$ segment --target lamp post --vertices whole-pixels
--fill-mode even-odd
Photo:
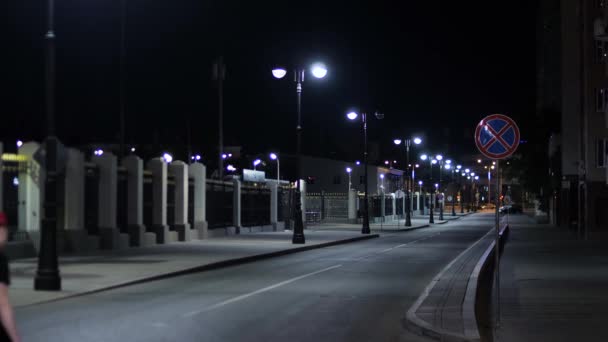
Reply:
[[[294,79],[296,84],[297,104],[297,119],[296,134],[297,142],[296,165],[296,173],[297,177],[296,182],[295,196],[294,225],[292,243],[297,244],[305,244],[304,225],[302,217],[302,207],[300,187],[301,187],[301,135],[302,131],[301,120],[301,105],[302,87],[305,77],[305,70],[302,68],[296,68],[294,72]],[[316,63],[311,68],[311,72],[315,78],[324,78],[327,74],[327,69],[322,63]],[[283,78],[287,73],[285,69],[281,68],[276,68],[272,70],[273,76],[278,79]]]
[[[467,180],[470,180],[470,168],[469,170],[468,168],[464,170],[465,175],[462,177],[467,177]],[[467,212],[471,212],[471,201],[470,197],[468,203],[467,208]],[[468,192],[470,196],[471,191],[469,190]],[[466,186],[466,181],[465,183],[465,188]]]
[[[458,187],[457,189],[459,190],[460,186],[459,185],[459,181],[457,184],[455,181],[455,176],[456,174],[459,178],[460,177],[460,173],[461,165],[456,165],[456,167],[452,169],[452,180]],[[459,191],[456,191],[455,191],[453,195],[452,202],[452,216],[456,216],[455,207],[455,203],[456,197]]]
[[[56,291],[61,289],[61,280],[58,267],[57,244],[57,207],[56,203],[58,195],[57,182],[57,155],[59,144],[55,131],[55,45],[54,22],[54,0],[48,0],[47,25],[47,32],[45,36],[46,46],[46,56],[45,71],[46,91],[45,95],[46,105],[46,117],[47,133],[45,163],[46,174],[45,183],[45,199],[44,203],[45,211],[41,229],[40,248],[38,259],[38,267],[34,281],[34,290],[51,290]]]
[[[259,159],[257,159],[253,161],[253,167],[255,171],[258,164],[259,165],[261,162],[261,160]]]
[[[367,113],[361,113],[361,116],[356,112],[352,111],[347,114],[347,118],[352,121],[356,120],[360,116],[363,130],[364,142],[364,177],[365,181],[364,186],[365,193],[364,194],[364,208],[363,213],[362,234],[370,234],[369,217],[369,211],[368,188],[368,155],[367,132]],[[379,113],[375,111],[375,117],[380,120],[384,118],[384,114]]]
[[[352,185],[351,180],[351,178],[352,168],[348,167],[347,166],[346,171],[348,175],[348,193],[350,193]]]
[[[439,182],[436,187],[436,193],[440,196],[440,200],[438,204],[439,206],[439,219],[442,220],[444,219],[443,214],[443,205],[444,201],[443,194],[441,190],[442,175],[443,167],[444,160],[442,155],[438,155],[435,157],[438,162],[439,166]]]
[[[472,211],[475,212],[477,211],[477,206],[476,195],[475,197],[476,191],[475,180],[476,174],[473,172],[470,173],[472,184],[471,189],[472,193],[471,197],[472,207]],[[477,178],[478,180],[478,175]]]
[[[280,161],[277,154],[273,153],[270,154],[270,159],[272,160],[276,160],[277,166],[277,186],[279,186],[280,178]]]
[[[405,171],[409,178],[406,182],[406,178],[404,176],[404,188],[406,195],[405,222],[405,226],[411,226],[411,222],[410,205],[412,188],[412,180],[409,171],[410,166],[409,155],[410,147],[412,142],[417,145],[422,144],[422,139],[416,137],[412,139],[409,138],[403,139],[404,146],[406,147],[406,156]],[[394,145],[400,145],[402,141],[401,139],[394,139]]]
[[[432,166],[437,163],[437,159],[431,157],[426,155],[427,154],[423,154],[419,157],[424,161],[429,160],[430,170],[430,181],[432,185]],[[433,193],[431,193],[429,204],[430,208],[429,213],[429,223],[434,223],[434,202]]]
[[[420,193],[419,196],[419,200],[422,195],[422,189],[423,181],[421,180],[418,182],[419,186]],[[423,210],[424,203],[421,201],[418,202],[422,202],[422,206],[421,204],[419,209],[420,211],[421,216],[422,215],[424,215],[424,208]]]

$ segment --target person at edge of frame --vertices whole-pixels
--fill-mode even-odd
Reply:
[[[8,239],[8,223],[7,218],[4,212],[0,211],[0,324],[0,341],[20,342],[20,338],[17,332],[13,310],[9,300],[8,289],[10,282],[10,275],[7,256],[4,253],[4,248]]]

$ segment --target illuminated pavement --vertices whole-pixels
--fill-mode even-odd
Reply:
[[[19,328],[25,341],[424,341],[405,330],[402,323],[405,313],[436,274],[455,257],[491,228],[491,215],[472,215],[449,223],[407,232],[384,233],[380,238],[299,253],[231,267],[151,282],[85,296],[18,308],[16,312]]]

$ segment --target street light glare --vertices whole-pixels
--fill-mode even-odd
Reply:
[[[421,185],[423,184],[423,181],[419,181],[418,184]]]
[[[355,163],[357,164],[355,165],[360,165],[360,161],[357,160]]]
[[[22,140],[17,140],[16,144],[19,149],[23,144]]]
[[[400,145],[402,141],[401,139],[394,139],[394,144],[396,145]]]
[[[422,154],[420,157],[421,160],[427,160],[428,156],[426,154]]]
[[[459,171],[462,167],[461,165],[457,165],[456,167]]]
[[[320,63],[315,63],[312,67],[311,71],[312,71],[313,76],[320,79],[320,78],[324,78],[327,74],[328,71],[324,64]]]
[[[417,137],[416,136],[413,140],[414,144],[418,145],[422,143],[422,139]]]
[[[347,118],[350,120],[355,120],[358,116],[359,115],[355,112],[350,112],[347,114]]]
[[[167,163],[171,163],[173,159],[172,155],[168,153],[164,153],[162,157],[163,160]]]
[[[450,163],[451,165],[452,161],[448,159],[448,160],[445,161],[445,163],[449,165]]]
[[[347,173],[351,173],[352,171],[353,170],[349,167],[347,167],[346,170]]]
[[[276,160],[278,158],[276,154],[275,153],[271,153],[270,156],[270,157],[272,160]]]
[[[380,178],[383,179],[384,179],[385,175],[384,174],[380,174]]]
[[[451,169],[451,165],[450,164],[446,164],[448,165],[445,165],[445,169],[449,169],[447,170]]]
[[[470,172],[470,169],[465,169],[465,172],[468,173]]]
[[[261,160],[260,159],[256,159],[253,163],[254,166],[256,166],[260,164],[261,162]]]
[[[281,79],[286,75],[287,71],[285,69],[281,68],[276,68],[272,70],[272,72],[273,76],[278,79]]]
[[[443,159],[443,156],[441,155],[437,155],[436,158],[439,162],[440,161]]]
[[[481,163],[482,161],[483,160],[479,159],[478,158],[477,163]]]
[[[434,159],[430,162],[434,165],[437,164],[437,160],[435,159]]]

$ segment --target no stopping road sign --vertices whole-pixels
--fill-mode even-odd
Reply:
[[[514,121],[507,116],[500,114],[493,114],[486,117],[480,121],[476,128],[475,135],[475,143],[480,152],[485,156],[491,159],[503,159],[512,155],[518,147],[520,140],[520,132],[518,127]]]

